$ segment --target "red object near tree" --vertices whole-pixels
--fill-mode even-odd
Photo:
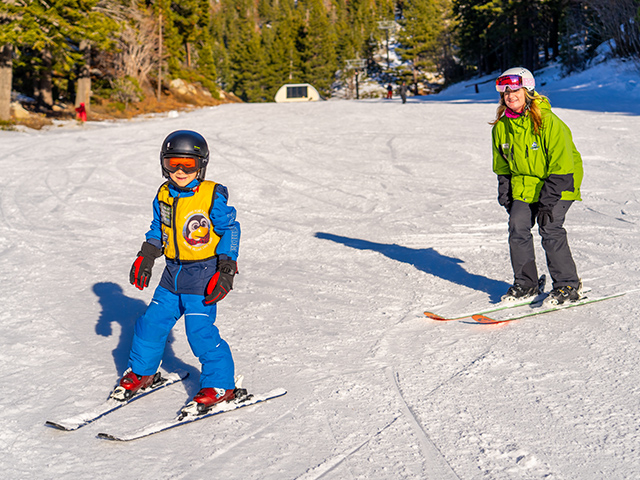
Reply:
[[[78,117],[82,122],[86,122],[87,120],[87,114],[85,106],[85,103],[80,103],[80,106],[75,109],[78,115]]]

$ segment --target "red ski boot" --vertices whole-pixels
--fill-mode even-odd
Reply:
[[[153,375],[142,376],[135,374],[130,368],[121,379],[118,386],[111,395],[110,397],[120,401],[124,401],[129,399],[141,390],[143,390],[151,386],[160,379],[160,371]]]
[[[235,390],[231,389],[227,390],[218,388],[202,388],[194,397],[192,401],[181,410],[184,415],[197,415],[205,413],[218,403],[229,402],[236,398]]]
[[[234,390],[228,390],[216,388],[203,388],[197,393],[193,399],[196,403],[201,404],[208,408],[212,406],[217,403],[234,400],[235,396]]]

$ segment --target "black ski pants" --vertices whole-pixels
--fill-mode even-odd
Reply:
[[[509,225],[509,242],[511,261],[514,274],[514,283],[518,283],[526,287],[536,286],[538,282],[538,275],[536,265],[533,238],[531,230],[535,224],[538,211],[538,203],[529,204],[521,201],[514,201],[510,210]],[[563,226],[566,214],[573,201],[560,200],[553,209],[553,222],[548,222],[543,226],[539,226],[539,233],[542,239],[542,246],[545,251],[548,269],[555,288],[562,286],[571,286],[578,289],[579,281],[575,264],[568,244],[566,231]]]

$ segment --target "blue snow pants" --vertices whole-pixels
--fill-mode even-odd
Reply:
[[[234,389],[234,364],[229,345],[220,336],[218,328],[214,325],[216,314],[216,305],[205,305],[203,295],[175,294],[160,286],[155,290],[153,299],[144,314],[136,321],[128,366],[138,375],[153,375],[160,365],[169,333],[180,317],[184,315],[186,333],[191,349],[202,365],[200,383],[201,388],[213,388]]]

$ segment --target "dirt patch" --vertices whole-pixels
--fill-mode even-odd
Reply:
[[[214,98],[208,91],[196,85],[187,91],[174,89],[164,89],[160,99],[158,99],[154,92],[147,91],[141,101],[125,103],[98,97],[93,97],[87,117],[87,121],[97,121],[121,119],[130,119],[138,116],[171,111],[186,111],[209,106],[214,106],[226,103],[238,103],[242,101],[234,95],[221,91],[218,98]],[[11,122],[4,122],[0,128],[9,129],[13,126],[20,125],[34,129],[39,129],[53,124],[55,120],[71,120],[79,119],[73,104],[57,103],[50,111],[42,112],[37,112],[34,104],[22,104],[28,115],[12,116]]]

